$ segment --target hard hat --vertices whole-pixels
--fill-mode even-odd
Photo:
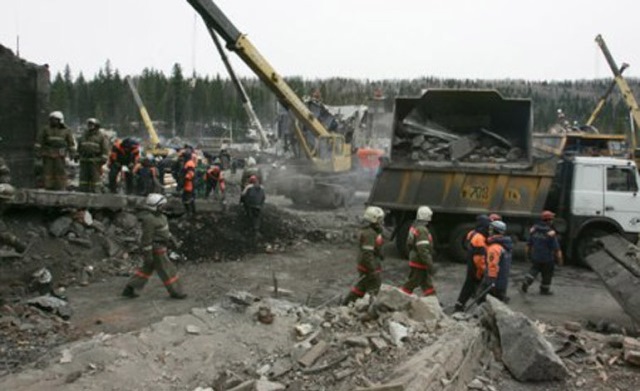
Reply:
[[[491,222],[496,221],[502,221],[502,216],[496,213],[491,213],[488,217]]]
[[[417,215],[416,219],[420,221],[425,221],[427,222],[432,221],[431,220],[433,213],[431,209],[427,206],[420,206],[417,211]]]
[[[164,205],[168,202],[165,196],[161,194],[155,193],[150,193],[146,198],[145,203],[147,207],[153,210],[157,210],[160,206]]]
[[[251,177],[250,175],[248,182],[252,184],[254,184],[258,183],[258,177],[256,175],[252,175]]]
[[[249,157],[246,162],[247,167],[254,167],[256,164],[256,162],[254,158],[253,157]]]
[[[64,122],[64,116],[62,112],[60,111],[54,111],[49,114],[49,118],[52,119],[56,119],[60,121],[60,122]]]
[[[100,126],[100,122],[95,118],[89,118],[87,121],[87,125],[91,125],[92,124],[98,127]]]
[[[507,229],[507,226],[503,221],[497,220],[490,223],[490,227],[497,233],[503,234],[505,233]]]
[[[542,212],[541,217],[542,220],[545,221],[553,220],[556,214],[548,210],[546,210]]]
[[[484,227],[488,227],[491,221],[487,215],[483,214],[476,216],[476,222],[478,226]]]
[[[213,166],[212,170],[217,173],[218,172],[220,171],[220,167],[216,165],[214,166]],[[251,177],[256,177],[256,179],[258,178],[254,175]]]
[[[381,223],[384,218],[384,212],[381,208],[373,206],[369,206],[371,207],[367,207],[362,218],[366,221],[370,223]]]

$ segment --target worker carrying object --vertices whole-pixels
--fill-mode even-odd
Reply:
[[[136,195],[142,196],[146,196],[152,193],[161,193],[163,189],[160,183],[158,170],[155,164],[154,156],[149,154],[137,162],[132,171],[134,179],[135,189]]]
[[[165,287],[172,298],[183,299],[187,297],[180,282],[175,265],[167,257],[168,245],[172,244],[177,247],[179,243],[171,234],[167,219],[163,212],[168,200],[162,194],[152,193],[145,198],[145,209],[139,213],[138,218],[141,224],[142,232],[140,243],[143,256],[143,264],[128,281],[121,295],[132,298],[137,297],[155,271],[164,283]]]
[[[225,199],[225,195],[226,185],[225,180],[222,169],[217,165],[212,165],[207,171],[205,176],[206,188],[205,194],[205,198],[208,198],[212,191],[214,192],[214,196],[222,201],[226,200]]]
[[[118,139],[112,146],[108,164],[109,168],[109,188],[112,193],[117,193],[118,178],[121,173],[124,177],[125,187],[126,194],[132,194],[134,190],[134,183],[132,171],[135,165],[138,161],[140,157],[140,147],[138,142],[131,138],[126,138],[122,140]]]
[[[87,121],[87,128],[78,144],[78,150],[80,165],[79,190],[82,192],[97,193],[102,191],[102,166],[107,163],[109,155],[109,142],[107,138],[101,131],[101,126],[98,120],[90,117]]]
[[[377,295],[380,289],[381,283],[381,262],[384,258],[382,251],[384,240],[382,234],[382,225],[384,218],[384,212],[380,207],[370,206],[365,209],[363,218],[366,224],[360,231],[359,242],[359,251],[357,268],[359,275],[359,279],[344,299],[342,304],[346,305],[362,297],[368,292],[373,295]]]
[[[44,128],[37,134],[36,141],[34,148],[36,156],[42,159],[42,170],[44,182],[44,188],[48,190],[66,190],[68,179],[67,175],[65,158],[68,156],[77,161],[76,144],[71,130],[65,125],[63,113],[59,111],[50,112],[48,126]]]
[[[484,275],[486,267],[486,239],[489,233],[490,218],[485,214],[476,216],[476,227],[467,234],[465,238],[465,246],[467,249],[467,265],[465,281],[458,297],[455,307],[455,311],[463,311],[468,300],[475,294]]]
[[[484,291],[487,287],[491,287],[488,293],[504,302],[508,302],[507,292],[509,275],[511,267],[512,259],[513,242],[511,238],[506,235],[507,226],[502,220],[495,220],[490,223],[489,232],[489,236],[486,241],[487,245],[487,268],[480,290]]]
[[[241,195],[240,202],[243,206],[248,220],[252,236],[255,237],[259,234],[260,230],[261,211],[266,199],[264,188],[261,185],[258,177],[254,175],[249,178],[247,186],[243,190]]]
[[[194,215],[196,211],[195,208],[195,174],[196,162],[193,155],[189,152],[185,152],[183,156],[184,161],[182,169],[180,173],[180,177],[182,185],[182,201],[188,216]]]
[[[526,293],[529,287],[534,281],[539,273],[543,276],[540,286],[540,294],[545,295],[549,295],[554,294],[550,289],[556,263],[561,266],[563,265],[563,257],[557,233],[553,227],[553,220],[555,215],[552,211],[544,210],[541,215],[541,220],[530,229],[530,237],[526,249],[527,259],[533,264],[521,286],[522,292]]]
[[[428,206],[422,206],[418,208],[415,222],[410,226],[407,242],[407,246],[409,250],[409,261],[410,271],[409,280],[400,288],[404,293],[412,295],[415,288],[419,287],[422,289],[424,296],[435,295],[432,279],[433,267],[433,239],[431,233],[429,232],[428,225],[432,218],[433,212]]]

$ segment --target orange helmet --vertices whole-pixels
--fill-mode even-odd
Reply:
[[[252,184],[254,184],[258,183],[258,177],[256,175],[252,175],[251,177],[250,175],[248,182]]]
[[[496,221],[502,221],[502,216],[496,213],[492,213],[489,215],[489,219],[491,222]]]
[[[556,214],[548,210],[544,210],[541,215],[541,219],[544,221],[549,221],[554,219],[555,215]]]

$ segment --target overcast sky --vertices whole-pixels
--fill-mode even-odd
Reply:
[[[353,0],[215,0],[240,31],[246,34],[279,73],[288,76],[298,75],[310,78],[337,76],[374,79],[389,78],[409,78],[425,76],[492,79],[503,78],[539,80],[562,79],[585,79],[610,77],[611,73],[594,40],[597,33],[602,33],[617,63],[629,62],[628,76],[640,77],[640,0],[634,0]],[[0,0],[0,44],[16,50],[16,36],[20,36],[20,56],[36,63],[48,63],[54,73],[69,64],[76,75],[80,70],[90,77],[108,60],[124,74],[137,74],[147,66],[169,72],[173,64],[179,62],[188,74],[194,69],[200,74],[226,74],[216,51],[200,19],[185,0]],[[232,57],[240,75],[252,74],[236,57]]]

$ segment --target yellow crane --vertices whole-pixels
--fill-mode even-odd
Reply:
[[[157,156],[166,156],[169,152],[169,150],[160,146],[160,140],[146,108],[136,87],[131,78],[128,76],[125,78],[132,93],[137,106],[149,137],[145,146],[144,147],[145,152]]]

